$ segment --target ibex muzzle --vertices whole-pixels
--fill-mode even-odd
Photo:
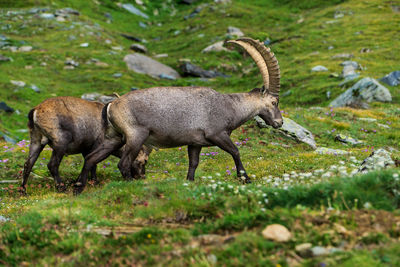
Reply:
[[[249,38],[242,38],[235,41],[228,41],[244,48],[255,61],[262,75],[264,82],[263,87],[254,89],[247,93],[221,94],[210,88],[200,87],[159,87],[129,92],[107,106],[103,111],[106,122],[108,126],[106,138],[101,146],[86,157],[84,166],[76,185],[76,193],[81,192],[86,184],[88,173],[93,166],[106,157],[122,144],[126,147],[118,166],[123,176],[132,177],[130,163],[137,155],[142,145],[146,144],[158,147],[167,147],[188,146],[189,166],[187,180],[194,180],[195,172],[199,162],[199,157],[202,147],[211,146],[216,146],[231,154],[235,163],[238,176],[246,182],[250,182],[240,158],[239,151],[230,138],[232,131],[258,114],[269,124],[274,127],[281,127],[282,119],[278,106],[280,83],[280,73],[278,63],[273,53],[260,42]]]

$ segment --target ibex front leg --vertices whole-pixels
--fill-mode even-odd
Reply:
[[[244,168],[240,158],[240,154],[238,149],[234,144],[227,133],[226,132],[215,135],[207,136],[206,138],[215,145],[227,152],[233,157],[236,166],[238,178],[243,179],[242,177],[244,177],[244,182],[247,183],[251,183],[251,179],[248,176]]]

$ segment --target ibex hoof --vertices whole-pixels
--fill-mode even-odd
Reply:
[[[81,182],[78,182],[74,184],[73,194],[76,195],[78,195],[83,192],[83,191],[85,187]]]
[[[59,183],[61,184],[56,184],[56,191],[60,193],[61,193],[65,192],[67,188],[66,187],[64,183]]]

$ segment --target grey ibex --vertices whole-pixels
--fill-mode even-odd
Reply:
[[[235,41],[227,42],[243,47],[250,55],[256,63],[263,77],[264,85],[260,88],[256,88],[247,93],[221,94],[210,88],[198,87],[159,87],[130,92],[109,104],[103,110],[103,120],[107,126],[106,137],[102,145],[86,157],[84,166],[75,186],[75,193],[80,193],[86,184],[88,174],[94,165],[106,158],[113,151],[123,144],[127,146],[118,165],[123,177],[132,177],[130,162],[135,158],[143,144],[166,148],[188,145],[189,167],[187,175],[187,180],[194,180],[195,171],[198,165],[201,148],[205,146],[217,146],[231,154],[235,163],[238,176],[246,182],[251,182],[241,162],[238,149],[230,139],[231,132],[254,116],[258,115],[267,123],[275,128],[281,127],[283,120],[278,106],[280,85],[280,72],[278,62],[273,53],[260,42],[249,38],[242,38]]]
[[[73,97],[54,97],[46,100],[31,110],[28,115],[29,119],[28,125],[30,132],[30,142],[29,155],[24,167],[22,189],[24,193],[28,179],[33,166],[44,147],[48,144],[53,150],[48,166],[49,171],[56,181],[56,186],[58,190],[63,190],[64,186],[59,175],[59,166],[64,155],[69,154],[77,154],[81,153],[84,157],[97,148],[102,142],[104,138],[104,129],[101,115],[104,104],[97,102],[92,102]],[[131,163],[133,175],[136,178],[143,177],[145,170],[145,165],[147,161],[150,150],[144,147],[140,152],[139,156]],[[96,164],[90,168],[92,179],[97,180],[96,173]],[[122,154],[122,150],[117,150],[112,153],[120,157]]]

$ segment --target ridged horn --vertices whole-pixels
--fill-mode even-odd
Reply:
[[[266,90],[270,93],[274,95],[279,95],[280,87],[280,71],[278,62],[273,52],[262,43],[260,41],[245,37],[236,40],[228,41],[228,43],[236,44],[244,48],[256,63],[262,75],[264,84],[264,90]]]

